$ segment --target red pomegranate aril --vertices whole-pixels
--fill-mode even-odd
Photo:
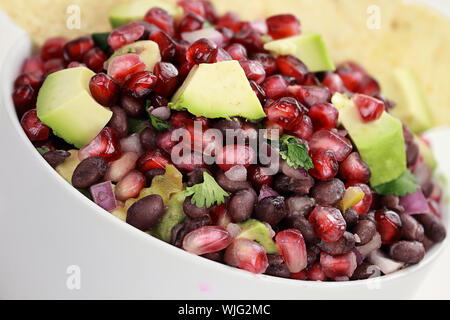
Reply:
[[[98,73],[104,70],[104,64],[108,57],[100,48],[96,47],[94,47],[88,52],[86,54],[83,60],[83,62],[88,68],[97,73]]]
[[[335,242],[342,237],[346,230],[346,223],[341,213],[337,208],[325,206],[317,206],[312,212],[308,218],[309,222],[313,224],[316,233],[323,241],[328,242]]]
[[[336,176],[338,172],[339,166],[335,156],[334,152],[330,150],[311,150],[311,156],[314,168],[309,170],[309,174],[310,174],[315,178],[321,181],[326,181],[330,180]]]
[[[304,114],[301,122],[295,129],[289,132],[289,134],[307,141],[312,137],[314,131],[313,124],[309,116],[305,114]]]
[[[292,85],[288,87],[289,93],[298,100],[302,103],[308,107],[318,104],[323,104],[329,102],[331,98],[330,92],[328,88],[323,86],[310,86],[296,85]]]
[[[256,31],[252,29],[243,29],[235,34],[234,38],[234,42],[244,45],[249,52],[263,52],[264,50],[264,44],[261,38],[261,35]]]
[[[154,7],[148,11],[144,18],[144,22],[145,21],[154,25],[155,25],[165,32],[171,36],[173,36],[175,32],[175,28],[173,19],[171,15],[166,11],[163,9],[156,7]]]
[[[327,278],[324,272],[320,263],[321,262],[317,262],[307,269],[307,275],[309,280],[314,281],[325,281]]]
[[[255,60],[260,62],[263,66],[266,72],[266,76],[270,76],[276,73],[278,69],[276,61],[270,54],[266,53],[256,53],[251,56],[251,60]]]
[[[155,30],[151,32],[149,36],[149,40],[151,40],[157,43],[160,50],[161,57],[163,61],[172,61],[176,56],[178,47],[176,43],[168,34],[161,30]]]
[[[288,90],[288,84],[284,77],[280,75],[274,75],[269,77],[262,83],[262,87],[268,99],[277,99],[286,96],[288,93],[287,88]]]
[[[116,160],[121,156],[120,137],[118,133],[113,129],[109,127],[105,127],[88,145],[79,150],[78,155],[79,159],[83,160],[87,158],[95,156],[99,156],[103,158],[109,162]]]
[[[304,80],[308,73],[308,69],[304,63],[295,57],[290,55],[285,56],[280,56],[276,58],[277,67],[283,75],[294,77],[298,83],[303,83]]]
[[[382,244],[388,245],[393,243],[401,238],[401,227],[402,225],[401,220],[397,213],[393,211],[385,210],[378,210],[375,214],[375,218],[377,222],[377,230],[381,236]]]
[[[48,139],[50,134],[50,128],[43,124],[38,117],[36,109],[33,109],[26,112],[21,119],[21,125],[29,139],[33,142],[38,141],[44,141]]]
[[[26,84],[15,89],[12,95],[13,101],[17,112],[19,116],[21,116],[27,111],[35,106],[36,100],[36,92],[31,85],[27,84]]]
[[[179,141],[172,139],[172,136],[173,130],[168,130],[170,131],[163,132],[158,134],[157,141],[157,145],[160,149],[164,150],[167,154],[171,154],[172,148],[179,143]]]
[[[323,252],[320,253],[320,263],[322,270],[327,277],[333,279],[340,277],[351,277],[357,267],[356,254],[352,251],[345,254],[334,256],[328,255],[327,253]]]
[[[205,17],[209,22],[214,23],[219,19],[219,17],[214,5],[209,1],[207,0],[201,0],[200,2],[202,3],[205,13]]]
[[[190,114],[185,111],[174,112],[170,120],[170,124],[175,128],[180,128],[189,126],[193,126],[194,122],[192,121],[194,121]]]
[[[64,59],[58,58],[54,58],[56,59],[52,59],[45,61],[44,65],[46,70],[46,74],[54,73],[55,72],[65,69],[66,65]]]
[[[140,39],[144,34],[145,30],[144,26],[136,22],[131,22],[131,23],[121,26],[117,28],[112,31],[108,38],[108,43],[113,50],[117,50],[126,45],[134,42]]]
[[[206,14],[204,5],[203,3],[199,1],[185,0],[181,0],[177,2],[177,5],[183,8],[184,13],[193,13],[202,17],[205,18]]]
[[[229,213],[225,203],[220,204],[222,205],[214,205],[214,206],[210,208],[209,215],[210,213],[211,223],[214,225],[221,226],[226,228],[231,221],[231,217]]]
[[[202,29],[205,21],[202,17],[196,14],[192,13],[187,13],[183,18],[180,23],[178,27],[178,31],[180,34],[186,32],[190,32]]]
[[[92,49],[95,45],[91,37],[82,37],[69,42],[64,46],[63,51],[64,58],[67,62],[74,61],[82,62],[84,57],[88,51]]]
[[[177,86],[178,82],[178,70],[173,64],[165,62],[158,62],[154,68],[154,73],[157,78],[157,82],[153,89],[155,93],[165,97],[171,96],[174,92]]]
[[[281,137],[283,136],[284,131],[283,127],[282,127],[278,124],[269,120],[267,120],[264,122],[264,126],[267,131],[267,139],[272,140],[276,139],[277,140]]]
[[[311,150],[330,150],[334,152],[337,161],[344,161],[351,152],[353,148],[351,142],[347,139],[338,134],[333,131],[326,130],[322,129],[314,133],[309,142]]]
[[[264,273],[269,265],[267,255],[264,248],[259,244],[254,241],[247,239],[241,238],[233,241],[226,250],[224,258],[226,263],[231,266],[239,268],[253,273],[258,274]]]
[[[113,78],[121,85],[126,81],[128,76],[131,74],[145,70],[146,66],[141,59],[137,54],[130,53],[113,58],[109,64],[107,74]]]
[[[190,172],[195,170],[196,169],[201,168],[206,166],[203,160],[203,156],[201,153],[193,152],[189,152],[191,153],[184,154],[180,156],[180,157],[176,162],[174,159],[174,163],[179,170],[183,172]]]
[[[68,41],[68,39],[63,37],[54,37],[56,38],[51,38],[46,41],[42,47],[40,51],[40,54],[43,61],[45,61],[56,58],[63,58],[63,49],[66,44]]]
[[[239,29],[241,24],[241,20],[237,14],[231,12],[227,12],[226,14],[219,18],[220,19],[216,22],[216,26],[223,28],[226,28],[236,33]]]
[[[192,62],[185,61],[180,67],[179,70],[179,82],[184,81],[189,74],[192,69],[196,64]]]
[[[188,49],[186,56],[186,61],[192,62],[196,64],[207,63],[210,56],[217,47],[215,43],[208,39],[202,38],[193,43]]]
[[[288,229],[280,232],[276,235],[275,240],[278,247],[283,258],[291,273],[297,273],[301,271],[306,268],[307,264],[307,255],[305,242],[301,232],[296,229]]]
[[[255,81],[251,80],[249,82],[253,90],[260,101],[262,103],[265,101],[266,95],[264,91],[261,86],[256,83]]]
[[[140,172],[136,170],[132,170],[134,171],[129,172],[126,176],[117,183],[115,190],[115,195],[117,200],[121,201],[125,201],[132,198],[137,198],[142,190],[146,184],[146,179],[144,175]]]
[[[264,81],[266,76],[264,68],[260,62],[252,60],[244,60],[239,62],[245,73],[248,79],[254,81],[258,84],[260,84]]]
[[[294,15],[290,14],[282,14],[278,15],[272,16],[266,19],[266,23],[268,28],[268,33],[274,40],[293,36],[301,34],[301,30],[300,21]]]
[[[81,67],[85,67],[87,66],[83,63],[81,63],[77,61],[74,61],[70,62],[67,66],[67,68],[74,68]]]
[[[277,100],[272,103],[265,108],[265,112],[269,120],[278,124],[286,130],[293,130],[301,123],[303,115],[303,111],[299,103],[293,98],[286,97]]]
[[[226,48],[226,50],[232,58],[233,60],[242,61],[240,60],[245,60],[248,58],[247,49],[242,45],[238,43],[233,43]]]
[[[227,28],[219,27],[216,26],[215,29],[222,34],[223,37],[222,42],[222,47],[225,47],[230,44],[231,41],[234,36],[234,32],[231,30]]]
[[[370,170],[366,163],[362,160],[358,152],[353,152],[341,163],[339,172],[341,177],[347,182],[351,183],[354,182],[367,184],[371,176]]]
[[[158,149],[156,149],[146,153],[142,156],[139,159],[137,165],[140,171],[144,172],[148,171],[152,169],[165,169],[166,165],[171,163],[167,157],[164,153],[164,152]]]
[[[45,75],[45,68],[43,60],[38,56],[31,56],[33,57],[26,58],[22,66],[21,71],[22,74],[27,73],[35,73],[41,76]]]
[[[312,105],[309,111],[308,116],[310,117],[314,127],[314,130],[326,129],[330,130],[336,127],[338,119],[339,113],[337,109],[333,105],[329,103],[323,103],[319,104]]]
[[[228,54],[227,50],[226,52],[223,48],[216,48],[211,54],[208,59],[208,63],[215,63],[224,61],[228,61],[232,60],[232,57]]]
[[[301,280],[308,280],[307,270],[303,270],[298,273],[291,273],[290,275],[290,279]]]
[[[221,251],[229,246],[233,240],[230,234],[224,227],[216,226],[204,226],[193,231],[187,234],[184,239],[182,244],[183,249],[191,253],[198,255],[203,255],[203,254]]]
[[[90,91],[93,97],[97,102],[106,107],[110,107],[115,104],[119,96],[120,92],[120,88],[116,81],[106,74],[104,73],[100,73],[92,77],[89,85]]]
[[[28,73],[22,74],[18,77],[16,79],[14,83],[14,88],[16,89],[22,86],[26,85],[30,85],[33,89],[37,89],[41,86],[43,81],[42,77],[39,72],[34,72],[32,73]]]
[[[123,90],[128,94],[132,96],[137,99],[142,98],[150,94],[153,88],[156,84],[157,78],[153,73],[146,71],[143,71],[132,74],[124,85]]]
[[[262,185],[270,186],[272,185],[273,179],[273,175],[268,175],[264,173],[263,167],[262,167],[258,165],[253,165],[248,168],[247,175],[248,173],[248,179],[257,190],[259,190],[264,186]]]
[[[368,212],[369,212],[373,202],[373,193],[369,186],[367,184],[354,182],[352,183],[348,183],[346,184],[346,188],[351,187],[358,187],[363,191],[365,195],[364,197],[359,203],[352,207],[352,208],[356,210],[359,215],[362,215]]]
[[[247,168],[252,164],[255,160],[256,155],[254,150],[250,146],[240,145],[227,145],[217,152],[216,164],[223,170],[227,171],[233,167],[238,165],[242,165]]]
[[[369,122],[374,121],[379,119],[383,113],[385,109],[384,102],[380,100],[367,95],[359,94],[355,94],[352,99],[356,106],[363,121],[364,122]]]
[[[333,95],[337,92],[340,93],[344,93],[346,89],[344,83],[339,75],[335,73],[331,72],[327,72],[322,82],[323,85],[327,87],[330,91],[331,95]]]
[[[376,96],[380,94],[381,93],[381,89],[379,83],[373,78],[369,76],[365,76],[362,80],[357,89],[357,92],[363,94],[371,96]]]
[[[307,86],[321,86],[321,84],[319,80],[314,73],[309,72],[305,77],[303,81],[302,85]]]
[[[365,71],[359,67],[351,63],[347,63],[343,65],[342,65],[337,68],[336,72],[339,76],[347,89],[353,92],[356,92],[360,84],[365,76]]]

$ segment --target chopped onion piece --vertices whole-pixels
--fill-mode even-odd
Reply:
[[[91,194],[95,203],[104,209],[110,212],[117,208],[117,204],[114,193],[113,187],[111,181],[108,181],[91,186],[90,191]]]
[[[377,250],[370,253],[369,258],[369,262],[379,267],[381,271],[385,274],[389,274],[394,272],[402,268],[405,264],[402,262],[398,262],[386,257],[386,256],[381,250]]]
[[[274,190],[268,186],[267,185],[263,185],[260,191],[260,193],[258,198],[258,202],[265,198],[273,196],[279,196],[279,194]]]
[[[371,252],[376,250],[380,248],[382,244],[380,234],[377,232],[370,241],[366,244],[365,245],[356,247],[359,252],[364,258],[370,254]]]
[[[140,156],[143,154],[143,149],[141,144],[139,135],[138,134],[134,134],[130,136],[125,138],[124,138],[120,141],[122,154],[123,153],[128,152],[134,152]]]
[[[160,107],[152,110],[151,113],[152,115],[162,120],[167,120],[170,118],[171,114],[171,112],[169,108],[165,107]]]
[[[426,199],[421,189],[419,189],[414,193],[400,198],[400,205],[405,209],[405,213],[413,215],[414,214],[419,214],[430,213],[430,209]]]
[[[247,180],[247,169],[242,165],[238,165],[234,166],[227,171],[226,170],[225,175],[229,180],[233,181],[237,181],[242,182]]]
[[[206,28],[202,29],[190,32],[185,32],[181,34],[181,38],[186,41],[190,43],[193,43],[198,40],[204,38],[208,39],[215,43],[220,47],[221,47],[224,41],[224,38],[222,34],[218,31],[213,28]]]

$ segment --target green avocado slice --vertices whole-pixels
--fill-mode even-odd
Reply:
[[[253,219],[248,220],[238,224],[242,229],[241,233],[237,237],[237,239],[242,238],[248,239],[257,242],[265,248],[267,254],[275,254],[279,253],[279,250],[272,238],[269,229],[263,223],[257,220]]]

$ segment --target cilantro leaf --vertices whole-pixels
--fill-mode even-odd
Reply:
[[[110,34],[109,32],[104,32],[106,33],[94,33],[92,34],[92,38],[94,42],[102,51],[107,52],[110,47],[108,43],[108,38]]]
[[[314,168],[313,162],[308,153],[308,149],[304,143],[299,144],[297,138],[288,135],[284,135],[280,140],[280,155],[282,159],[286,161],[287,165],[294,168],[294,169],[303,168],[307,170]]]
[[[217,183],[213,177],[206,172],[203,173],[204,183],[197,184],[191,187],[186,188],[185,193],[186,197],[192,196],[191,203],[196,205],[197,207],[201,208],[205,206],[208,208],[215,204],[219,205],[225,202],[224,198],[229,196],[227,192],[222,189]]]
[[[418,190],[419,186],[414,175],[407,169],[400,177],[395,180],[374,187],[374,189],[378,194],[383,195],[393,195],[397,196],[402,197],[408,194],[411,194]]]
[[[138,133],[138,134],[142,132],[146,127],[147,129],[147,121],[137,119],[128,117],[129,134]]]
[[[41,156],[50,151],[52,151],[48,148],[42,148],[38,147],[37,149],[36,147],[37,151],[41,154]]]

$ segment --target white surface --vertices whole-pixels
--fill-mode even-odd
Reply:
[[[357,299],[424,298],[450,298],[448,286],[450,282],[450,251],[448,245],[443,255],[433,262],[442,246],[437,247],[418,265],[390,276],[379,278],[375,282],[319,283],[295,281],[255,275],[198,258],[146,235],[114,218],[82,196],[58,176],[33,149],[14,116],[10,99],[13,79],[30,49],[28,40],[20,36],[15,29],[7,33],[19,42],[14,43],[14,51],[8,53],[8,64],[2,64],[0,79],[2,84],[0,95],[0,149],[2,153],[0,192],[2,196],[0,210],[0,298],[106,298],[251,299],[300,299],[353,298]],[[66,285],[68,275],[65,270],[72,265],[78,265],[81,269],[81,290],[69,290]],[[448,146],[449,132],[435,131],[430,136],[436,144]],[[442,148],[437,154],[442,163],[450,163],[449,150]],[[0,16],[0,24],[6,21]]]

